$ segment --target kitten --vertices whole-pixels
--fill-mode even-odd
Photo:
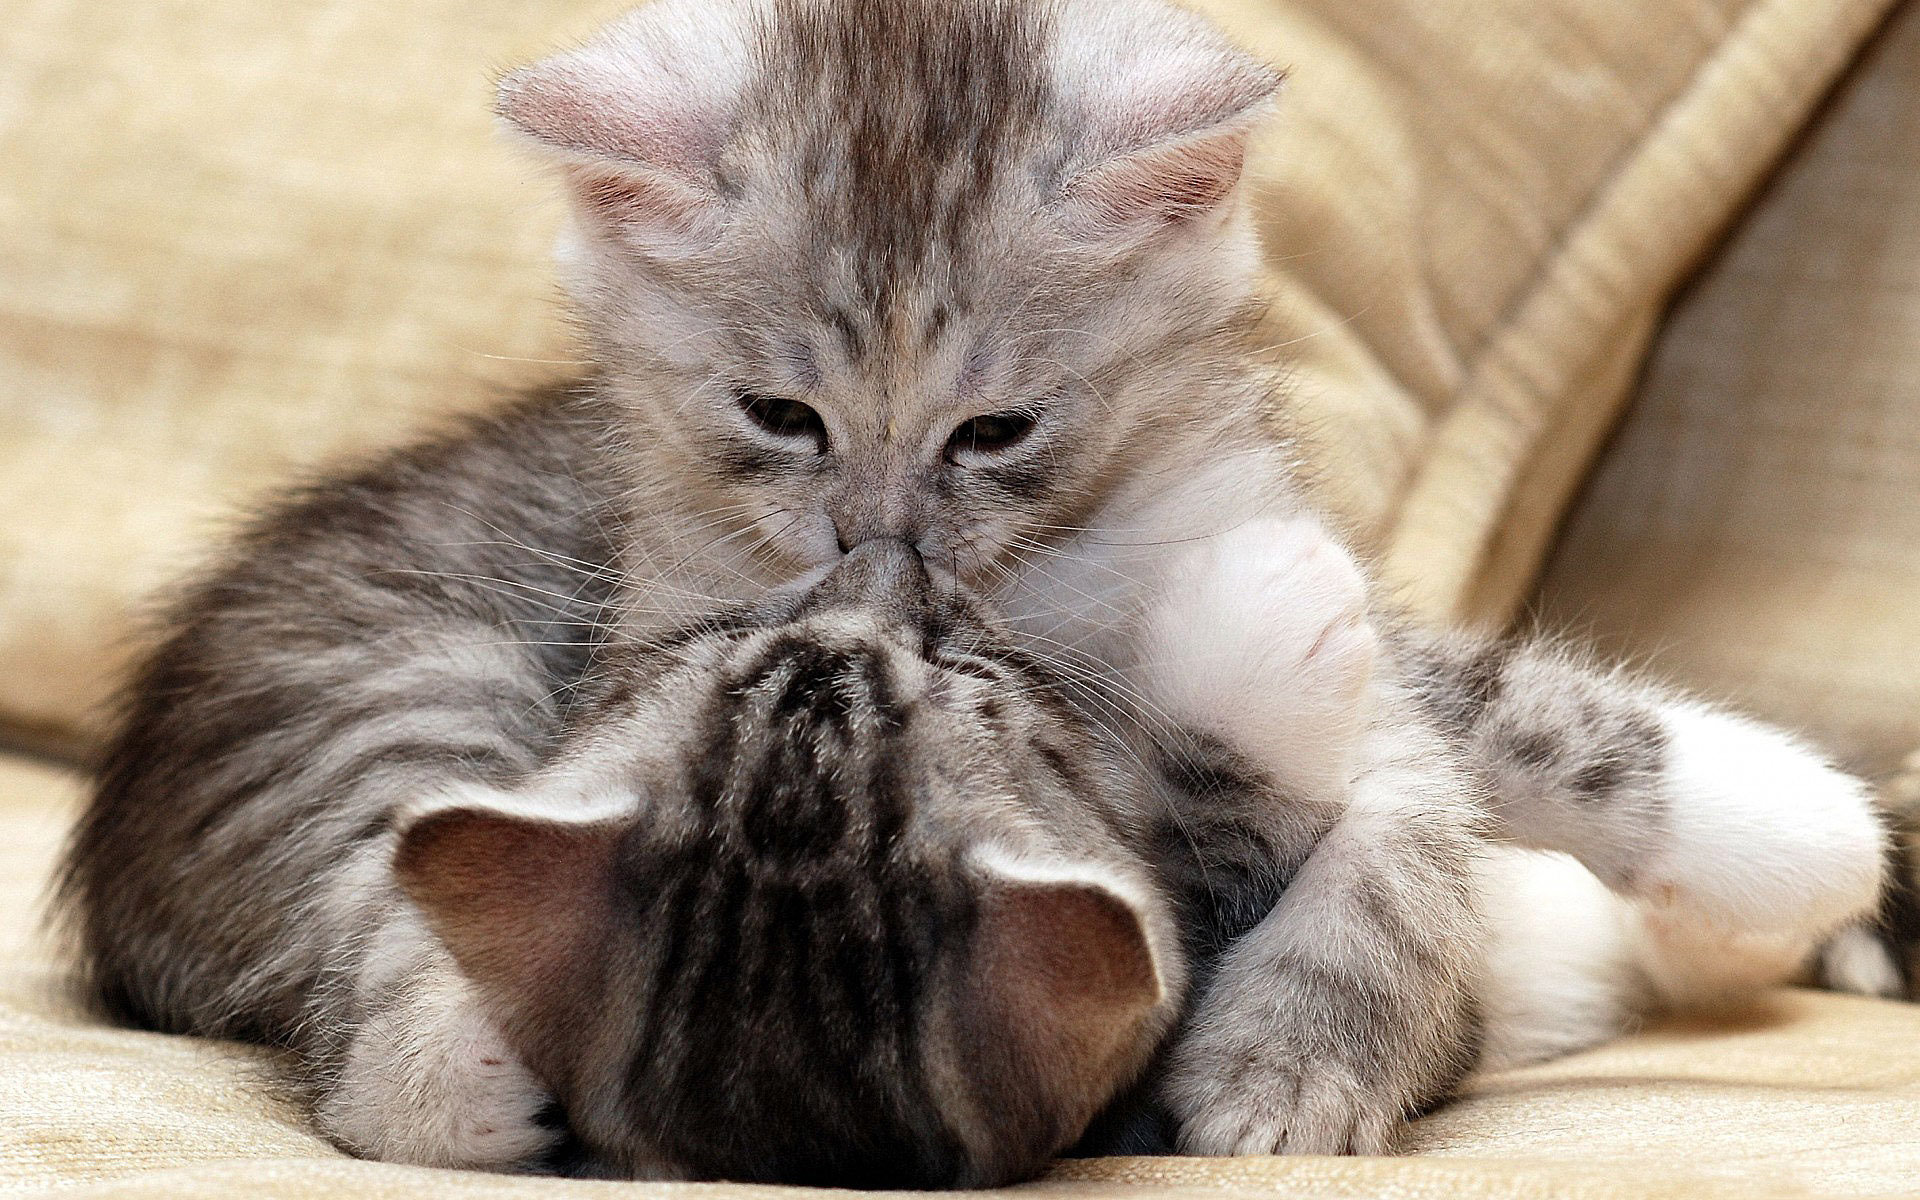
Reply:
[[[1657,811],[1719,794],[1658,742],[1681,710],[1638,684],[1591,675],[1547,648],[1372,637],[1358,609],[1364,584],[1341,554],[1281,543],[1235,611],[1262,633],[1261,651],[1208,665],[1228,692],[1277,669],[1300,689],[1293,713],[1274,712],[1289,760],[1326,775],[1366,738],[1391,742],[1395,816],[1361,829],[1372,865],[1343,912],[1311,892],[1344,792],[1294,792],[1217,739],[1130,719],[1108,680],[1051,666],[898,542],[866,542],[832,568],[641,642],[612,636],[614,512],[593,468],[597,400],[553,394],[309,491],[254,531],[228,566],[181,599],[173,636],[149,663],[72,854],[67,881],[97,991],[124,1018],[154,1028],[264,1040],[296,1049],[324,1132],[363,1155],[445,1165],[537,1168],[561,1142],[554,1095],[598,1172],[923,1185],[997,1182],[1033,1173],[1155,1058],[1145,1080],[1106,1111],[1083,1150],[1256,1149],[1289,1114],[1352,1121],[1342,1101],[1355,1088],[1398,1098],[1336,1134],[1348,1145],[1387,1140],[1406,1109],[1437,1101],[1475,1063],[1526,1061],[1618,1033],[1662,998],[1773,981],[1852,902],[1845,874],[1799,880],[1793,905],[1731,919],[1774,934],[1762,974],[1740,976],[1693,884],[1691,861],[1758,844],[1733,805],[1676,840]],[[1508,826],[1606,863],[1631,855],[1683,878],[1660,912],[1615,898],[1572,863],[1478,847],[1479,796],[1498,785]],[[1323,1088],[1295,1106],[1254,1103],[1286,1052]],[[1419,947],[1436,912],[1451,913],[1464,971],[1441,975]],[[1313,901],[1319,942],[1272,941],[1300,894]],[[976,1046],[1023,1047],[1034,1037],[1104,1052],[982,1058]],[[1751,735],[1775,769],[1819,770],[1771,735]],[[1823,865],[1797,846],[1770,849],[1754,869]],[[1365,1020],[1367,1006],[1432,1012],[1433,1025]],[[828,940],[861,949],[851,961],[807,951]],[[1369,974],[1350,967],[1341,943],[1369,946]],[[1299,598],[1341,599],[1336,626]],[[939,936],[986,912],[981,938]]]
[[[1138,852],[1146,829],[1168,821],[1133,761],[1095,735],[1061,695],[1051,671],[1018,649],[964,593],[938,584],[904,542],[872,541],[851,552],[816,586],[778,589],[749,614],[729,614],[649,644],[621,647],[562,756],[509,790],[478,785],[430,803],[400,839],[395,874],[437,938],[390,898],[398,925],[362,971],[363,989],[473,986],[519,1058],[555,1093],[597,1174],[711,1177],[857,1187],[986,1185],[1029,1175],[1077,1135],[1119,1081],[1135,1076],[1176,1013],[1185,971],[1170,914]],[[337,1103],[338,1124],[392,1120],[394,1105],[354,1110]]]
[[[627,651],[825,569],[868,541],[896,539],[997,603],[1028,656],[1051,663],[1084,716],[1206,746],[1326,821],[1280,903],[1232,945],[1168,1063],[1164,1095],[1185,1150],[1379,1151],[1409,1108],[1443,1092],[1462,1067],[1479,956],[1467,822],[1475,781],[1515,781],[1549,812],[1582,812],[1580,754],[1533,762],[1525,741],[1487,740],[1507,758],[1461,759],[1426,706],[1489,686],[1545,708],[1605,686],[1488,669],[1485,657],[1377,650],[1364,576],[1297,493],[1293,447],[1270,433],[1271,379],[1249,352],[1256,252],[1237,190],[1249,138],[1278,80],[1195,17],[1151,2],[1075,0],[659,0],[590,43],[503,80],[502,118],[555,160],[575,203],[566,271],[599,373],[580,396],[534,403],[312,493],[244,540],[230,565],[181,602],[172,635],[138,677],[67,876],[96,989],[120,1013],[155,1027],[299,1043],[330,1084],[320,1115],[333,1136],[363,1152],[410,1161],[501,1166],[541,1152],[553,1136],[532,1121],[541,1090],[474,1012],[460,977],[364,991],[408,921],[386,879],[396,813],[460,780],[505,787],[555,759],[576,709]],[[1782,738],[1679,705],[1654,705],[1636,759],[1698,803],[1643,805],[1620,828],[1662,848],[1635,873],[1557,820],[1512,821],[1505,832],[1546,843],[1563,835],[1622,888],[1681,899],[1745,928],[1794,930],[1870,901],[1877,841],[1854,784]],[[1721,864],[1719,830],[1753,835],[1757,856]],[[1613,722],[1569,700],[1575,734]],[[1598,790],[1636,798],[1643,770]],[[1203,783],[1219,768],[1173,765]],[[367,1005],[347,1022],[330,1003]]]
[[[1032,648],[1080,669],[1105,671],[1130,708],[1154,720],[1171,710],[1301,793],[1336,785],[1347,763],[1280,753],[1271,717],[1320,688],[1274,674],[1232,696],[1209,680],[1207,630],[1247,627],[1229,591],[1193,587],[1185,550],[1226,534],[1339,549],[1297,494],[1291,445],[1274,439],[1267,411],[1274,381],[1249,352],[1257,252],[1237,191],[1250,137],[1279,79],[1195,16],[1157,3],[1023,0],[837,4],[791,0],[706,5],[667,0],[639,10],[594,41],[505,78],[500,115],[558,165],[576,214],[562,260],[612,406],[637,547],[627,548],[635,591],[652,596],[653,537],[722,517],[665,588],[724,595],[794,577],[873,537],[900,537],[997,601]],[[1409,1034],[1397,1077],[1353,1086],[1295,1120],[1281,1113],[1272,1150],[1382,1149],[1401,1112],[1448,1071],[1463,1015],[1472,912],[1446,898],[1444,842],[1369,837],[1384,822],[1418,826],[1433,801],[1385,764],[1368,771],[1313,886],[1336,904],[1362,877],[1432,876],[1406,959],[1352,943],[1340,963],[1393,1002],[1352,1016],[1384,1039]],[[1273,1037],[1301,1042],[1288,1070],[1346,1038],[1307,1023],[1336,1002],[1323,963],[1299,955],[1272,968],[1321,1000]],[[1279,1073],[1240,1101],[1263,1114],[1304,1102],[1294,1075]],[[1322,919],[1304,899],[1276,918],[1275,943],[1311,940]],[[1397,987],[1417,960],[1430,983],[1417,994]],[[1384,737],[1355,753],[1396,753]]]

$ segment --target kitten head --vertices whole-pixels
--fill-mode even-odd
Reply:
[[[1021,539],[1080,521],[1144,454],[1220,436],[1248,413],[1259,387],[1236,352],[1250,307],[1255,251],[1236,197],[1249,137],[1279,79],[1195,16],[1152,0],[655,0],[585,45],[505,77],[499,112],[558,163],[575,205],[567,272],[631,446],[641,505],[738,514],[740,541],[766,538],[761,556],[794,573],[873,537],[903,538],[975,583]]]
[[[642,683],[609,697],[578,749],[515,797],[468,798],[420,817],[402,838],[397,875],[597,1157],[623,1172],[868,1187],[988,1185],[1029,1175],[1076,1138],[1097,1110],[1138,1073],[1165,1030],[1184,980],[1166,914],[1124,844],[1140,793],[1058,696],[1043,670],[1009,646],[968,600],[935,587],[911,550],[895,541],[856,549],[820,585],[775,600],[782,612],[668,639],[620,672]]]

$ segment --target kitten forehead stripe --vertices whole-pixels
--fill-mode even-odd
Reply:
[[[991,201],[999,173],[1047,117],[1043,7],[1000,0],[966,0],[937,4],[784,0],[775,10],[770,31],[780,47],[767,55],[781,69],[768,72],[750,103],[806,116],[799,137],[805,191],[822,254],[849,253],[858,294],[871,305],[881,328],[862,328],[845,308],[823,301],[821,315],[839,331],[855,357],[894,337],[893,325],[902,318],[924,321],[914,345],[957,298],[947,296],[923,313],[897,313],[894,307],[933,272],[965,271],[973,228]]]

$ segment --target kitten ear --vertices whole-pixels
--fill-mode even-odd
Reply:
[[[557,158],[582,216],[654,249],[703,244],[715,236],[726,213],[713,172],[751,61],[747,16],[739,5],[712,0],[656,0],[613,24],[588,43],[507,75],[498,86],[496,112],[509,125]]]
[[[1137,152],[1085,171],[1068,182],[1062,194],[1071,220],[1104,231],[1139,230],[1143,232],[1190,221],[1221,209],[1243,176],[1249,127],[1233,125]]]
[[[987,863],[989,875],[981,891],[973,951],[975,985],[984,1011],[1000,1016],[992,1024],[999,1034],[1021,1044],[1006,1047],[1011,1057],[1035,1065],[1043,1076],[1097,1083],[1139,1051],[1140,1026],[1169,994],[1140,905],[1089,874],[996,857]]]
[[[1232,46],[1219,32],[1197,15],[1158,5],[1118,5],[1098,0],[1069,7],[1058,52],[1059,87],[1089,113],[1096,161],[1065,181],[1062,199],[1070,220],[1099,230],[1148,232],[1222,211],[1242,178],[1249,139],[1283,80],[1283,74]]]
[[[612,878],[620,827],[612,823],[575,823],[482,808],[452,807],[427,813],[403,830],[394,861],[395,878],[470,979],[518,998],[541,997],[572,974],[581,957],[593,953],[613,920]]]

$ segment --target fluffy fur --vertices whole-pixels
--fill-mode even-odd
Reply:
[[[138,675],[65,877],[93,990],[119,1015],[155,1028],[274,1041],[300,1050],[326,1131],[358,1152],[415,1162],[511,1167],[562,1139],[539,1115],[551,1087],[617,1170],[978,1182],[1030,1171],[1080,1114],[1133,1077],[1149,1036],[1092,1049],[1037,1076],[987,1072],[1022,1102],[884,1103],[876,1129],[934,1107],[952,1127],[821,1158],[731,1144],[734,1096],[678,1107],[684,1127],[638,1129],[631,1100],[569,1087],[580,1062],[472,977],[508,969],[435,880],[483,881],[460,864],[416,874],[409,900],[391,875],[404,817],[451,788],[603,816],[634,803],[635,783],[546,787],[579,745],[629,727],[624,754],[690,729],[698,680],[666,688],[657,657],[723,614],[823,585],[867,544],[895,544],[1000,611],[1007,644],[1069,705],[1052,719],[1129,752],[1174,798],[1141,854],[1181,934],[1164,934],[1114,872],[1127,855],[1002,854],[1073,879],[1098,867],[1105,895],[1065,899],[1076,929],[1144,929],[1164,986],[1173,942],[1194,964],[1186,1019],[1134,1098],[1190,1151],[1374,1151],[1469,1068],[1489,1014],[1557,1012],[1555,1002],[1488,992],[1481,918],[1506,904],[1479,864],[1483,797],[1496,835],[1572,852],[1631,907],[1598,955],[1609,969],[1659,951],[1661,932],[1732,929],[1780,942],[1766,979],[1872,897],[1879,839],[1856,785],[1783,736],[1583,668],[1552,652],[1385,637],[1364,575],[1299,494],[1291,444],[1272,433],[1272,381],[1248,350],[1256,253],[1237,189],[1250,135],[1279,79],[1194,17],[1149,0],[657,0],[588,43],[504,79],[501,118],[554,163],[574,203],[564,268],[599,373],[591,380],[311,490],[263,522],[176,606],[166,638]],[[1573,963],[1557,973],[1596,993],[1592,1020],[1503,1035],[1507,1046],[1561,1048],[1615,1029],[1626,1005]],[[1009,933],[991,971],[1047,996],[1078,976]],[[1004,930],[1039,928],[1022,890],[967,869],[952,896],[1007,903]],[[708,940],[732,935],[723,909],[687,926]],[[1724,977],[1713,954],[1676,957],[1709,984]],[[705,870],[755,877],[723,854]]]

